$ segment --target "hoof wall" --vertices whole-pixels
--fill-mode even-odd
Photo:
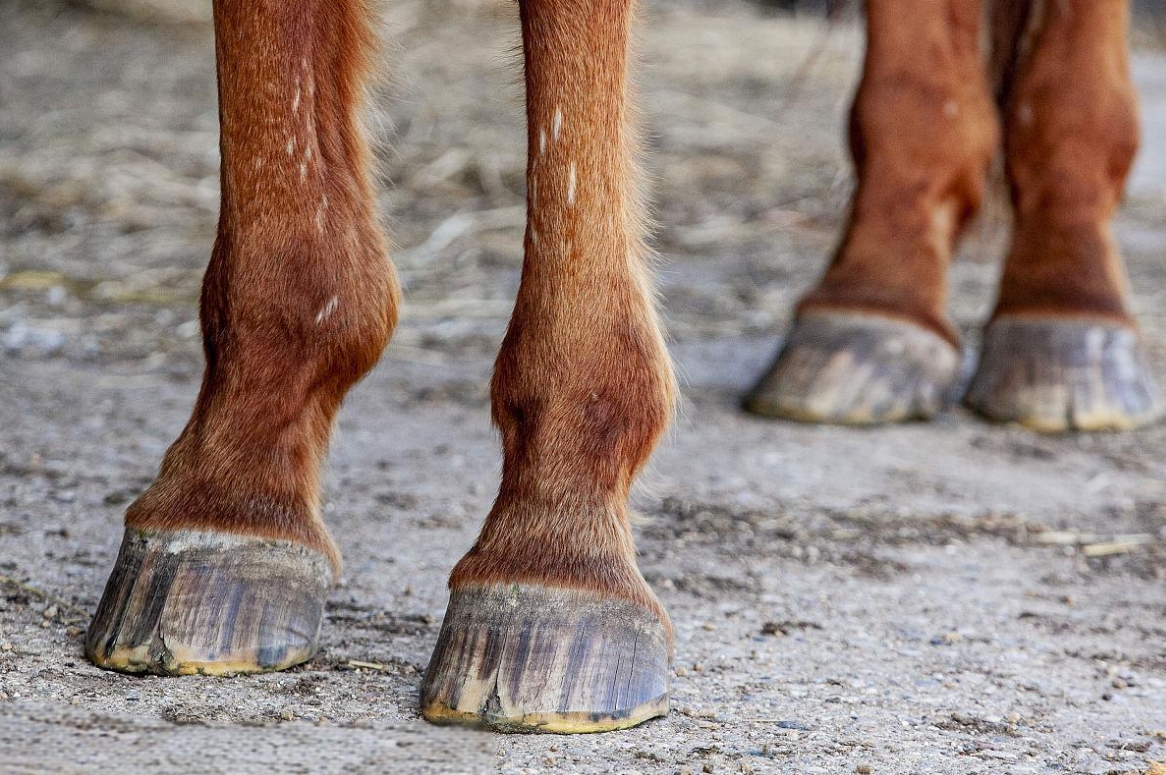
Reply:
[[[798,318],[776,361],[743,402],[744,408],[754,414],[810,422],[862,425],[931,418],[951,403],[951,390],[958,377],[961,361],[959,351],[937,334],[905,321],[864,314],[818,311],[805,314]]]
[[[326,597],[331,586],[331,565],[322,553],[290,542],[199,531],[150,532],[127,529],[115,566],[86,637],[86,654],[99,667],[132,673],[225,675],[279,670],[310,659],[315,652]]]
[[[987,325],[980,362],[965,399],[966,405],[992,420],[1017,422],[1037,430],[1049,432],[1133,429],[1158,419],[1163,411],[1162,399],[1151,373],[1137,332],[1115,323],[1088,322],[1051,318],[1001,318]]]
[[[525,585],[464,587],[453,591],[437,645],[421,688],[422,715],[431,722],[471,725],[506,732],[582,733],[624,729],[669,712],[667,681],[671,649],[665,626],[651,612],[621,600],[601,599],[585,592]]]

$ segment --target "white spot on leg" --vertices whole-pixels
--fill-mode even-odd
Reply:
[[[294,154],[295,146],[295,141],[294,137],[289,137],[286,147],[286,153],[290,156]]]
[[[563,118],[561,109],[556,108],[552,124],[552,138],[556,141],[558,140],[561,132]]]
[[[325,220],[325,215],[328,205],[328,201],[327,196],[323,196],[320,205],[317,210],[315,217],[315,222],[318,233],[323,234],[324,232]]]
[[[302,183],[306,181],[307,173],[307,165],[302,162],[299,166],[300,178],[300,182]]]
[[[531,237],[531,241],[533,245],[539,245],[539,236],[536,230],[531,226],[530,233]]]
[[[545,154],[546,148],[546,134],[544,129],[539,129],[539,150],[540,154]]]
[[[339,301],[337,296],[332,296],[316,316],[316,325],[319,326],[333,314],[338,307]]]
[[[292,108],[293,114],[297,113],[301,98],[301,93],[300,78],[297,76],[296,83],[296,88],[292,104]]]
[[[572,162],[569,169],[567,193],[567,205],[574,205],[576,187],[576,166],[574,162]]]

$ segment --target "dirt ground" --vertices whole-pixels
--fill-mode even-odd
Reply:
[[[662,300],[685,393],[682,413],[635,495],[642,568],[672,614],[677,633],[672,715],[629,732],[600,736],[495,736],[439,732],[415,719],[417,687],[444,613],[446,573],[471,543],[499,476],[499,443],[487,420],[487,379],[519,278],[523,208],[521,97],[515,73],[513,9],[401,0],[385,15],[392,77],[379,91],[375,129],[385,173],[381,203],[408,295],[400,330],[377,370],[351,394],[329,462],[326,514],[347,560],[343,583],[331,597],[318,658],[286,673],[236,680],[135,678],[99,671],[82,658],[82,634],[115,556],[124,506],[151,480],[162,453],[184,423],[202,370],[194,303],[217,212],[217,131],[210,29],[132,22],[67,3],[8,0],[0,19],[0,773],[159,772],[848,773],[1162,773],[1166,751],[1166,424],[1125,435],[1046,436],[983,422],[957,408],[933,423],[864,431],[769,422],[739,414],[735,399],[770,358],[796,299],[816,278],[835,239],[851,184],[840,132],[862,42],[853,24],[824,35],[820,20],[769,17],[742,3],[649,2],[641,28],[642,84],[657,212]],[[1166,54],[1146,46],[1134,58],[1144,103],[1146,143],[1118,229],[1155,368],[1166,383]],[[1007,214],[997,203],[975,228],[953,273],[952,314],[974,351],[977,326],[990,309]]]

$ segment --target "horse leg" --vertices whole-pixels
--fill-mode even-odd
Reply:
[[[1135,427],[1161,416],[1163,404],[1147,364],[1137,328],[1129,312],[1127,281],[1111,225],[1138,142],[1137,108],[1128,68],[1129,0],[1037,0],[1026,23],[1005,88],[1005,152],[1015,214],[1013,238],[1001,281],[996,309],[984,332],[983,354],[966,402],[990,418],[1020,422],[1045,431],[1120,429]]]
[[[128,508],[124,542],[87,637],[87,654],[98,666],[134,672],[223,673],[279,669],[310,658],[315,649],[324,602],[340,558],[319,514],[319,472],[336,412],[347,389],[376,362],[396,321],[397,285],[373,211],[373,199],[365,172],[367,149],[355,115],[371,38],[362,2],[215,0],[214,7],[221,124],[222,200],[217,238],[203,285],[200,309],[206,360],[204,380],[189,423],[166,454],[155,483]]]
[[[426,719],[503,729],[572,732],[624,728],[668,711],[667,678],[672,635],[667,616],[636,567],[627,506],[628,488],[670,418],[673,390],[671,369],[653,308],[639,204],[632,173],[635,137],[629,122],[627,55],[632,0],[521,0],[528,116],[527,225],[522,279],[510,325],[497,360],[492,387],[493,417],[502,434],[504,461],[500,492],[475,545],[452,572],[447,614],[422,687],[421,706]]]
[[[946,319],[946,273],[959,231],[980,203],[986,171],[998,143],[997,115],[988,89],[981,48],[981,0],[867,0],[868,42],[863,75],[851,114],[850,143],[858,180],[843,240],[824,278],[799,304],[794,325],[777,359],[744,402],[755,413],[810,421],[866,424],[930,417],[942,408],[958,373],[960,359],[957,335]]]

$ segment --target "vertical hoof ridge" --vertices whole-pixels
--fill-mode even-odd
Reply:
[[[950,404],[961,363],[960,352],[941,336],[909,322],[870,314],[830,311],[815,311],[800,315],[770,370],[760,380],[743,402],[745,410],[759,415],[811,422],[859,425],[887,423],[931,418]]]
[[[127,529],[115,566],[87,634],[86,654],[99,667],[133,673],[222,675],[280,670],[310,659],[315,652],[326,597],[331,586],[331,565],[326,555],[290,542],[218,533],[192,531],[152,532]]]
[[[431,722],[463,724],[508,732],[597,732],[627,728],[668,713],[667,679],[671,648],[665,627],[653,613],[624,601],[574,590],[517,585],[503,586],[468,586],[453,590],[443,626],[421,690],[421,713]]]
[[[980,362],[965,399],[966,405],[994,421],[1013,421],[1044,432],[1124,430],[1141,426],[1162,417],[1163,400],[1151,373],[1138,333],[1117,323],[1053,318],[1003,318],[991,322],[986,328]]]

